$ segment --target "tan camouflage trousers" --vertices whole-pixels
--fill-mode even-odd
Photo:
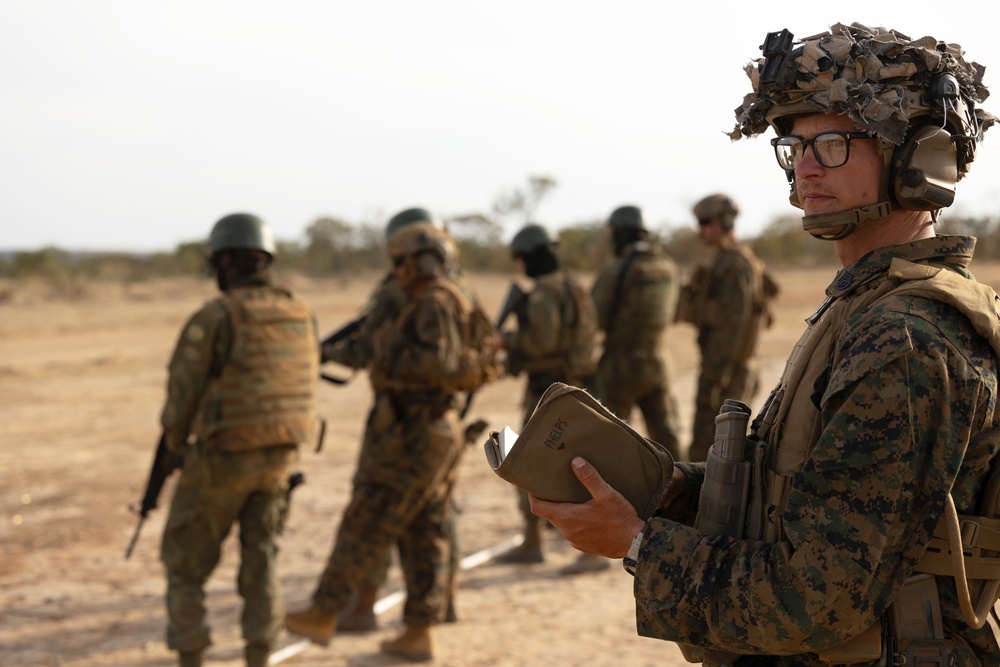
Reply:
[[[204,584],[219,562],[221,546],[233,524],[238,522],[241,556],[237,589],[245,602],[241,620],[243,636],[247,643],[272,645],[282,629],[283,608],[278,579],[276,538],[282,530],[288,511],[287,481],[290,467],[297,461],[297,449],[291,445],[240,453],[204,452],[196,445],[186,453],[184,466],[173,497],[161,544],[161,559],[166,567],[167,583],[166,603],[168,616],[166,639],[169,648],[183,652],[200,652],[211,644],[210,629],[205,621]]]
[[[628,421],[634,406],[640,408],[646,427],[646,435],[666,448],[676,460],[681,460],[678,434],[680,430],[677,404],[670,387],[667,363],[655,350],[636,342],[634,345],[608,350],[603,354],[596,374],[589,389],[610,411],[624,421]]]
[[[388,576],[388,570],[392,563],[392,556],[391,547],[381,556],[373,557],[371,570],[362,580],[359,586],[374,589],[378,589],[384,584]],[[448,563],[450,577],[456,575],[460,568],[461,552],[457,524],[458,506],[453,500],[450,514],[449,533],[449,558]],[[367,432],[371,429],[374,407],[369,413],[362,445],[362,450],[360,458],[364,458],[364,444],[371,441],[374,435]]]
[[[417,406],[394,406],[388,396],[379,395],[370,417],[351,500],[344,512],[331,554],[313,597],[316,606],[332,613],[338,613],[347,607],[354,592],[360,587],[372,583],[373,573],[384,566],[393,543],[397,546],[406,584],[407,596],[402,618],[407,625],[430,625],[440,621],[445,611],[452,518],[451,496],[463,446],[457,413],[450,408],[441,415]]]

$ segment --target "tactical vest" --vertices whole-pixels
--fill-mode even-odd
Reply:
[[[734,513],[746,518],[737,531],[741,538],[776,543],[786,538],[781,523],[792,481],[804,465],[821,434],[820,414],[811,399],[812,387],[833,362],[833,345],[848,318],[887,296],[914,295],[947,303],[964,314],[1000,356],[1000,299],[990,287],[968,280],[950,269],[894,258],[887,275],[840,299],[829,297],[807,321],[808,326],[791,353],[779,383],[768,398],[750,431],[757,446],[748,448],[744,479],[749,490],[745,509]],[[966,622],[979,628],[989,619],[1000,642],[1000,628],[989,615],[1000,585],[1000,473],[995,461],[994,473],[979,510],[982,516],[957,516],[951,496],[923,558],[883,619],[898,655],[906,655],[910,665],[949,664],[946,652],[938,664],[932,655],[948,650],[941,638],[940,608],[934,575],[955,577]],[[851,665],[879,659],[883,648],[883,622],[878,622],[866,632],[837,647],[820,652],[820,657],[832,665]],[[681,645],[687,659],[717,665],[734,661],[739,656]],[[709,503],[699,509],[698,521],[707,525],[725,523],[723,503]],[[930,617],[937,617],[936,637],[923,637]],[[732,479],[733,468],[724,474],[713,473],[710,459],[707,476]],[[974,579],[972,595],[978,598],[977,609],[972,609],[967,579]],[[992,429],[985,436],[1000,438]]]
[[[595,359],[597,326],[597,315],[592,296],[575,280],[563,273],[561,281],[539,282],[535,289],[562,290],[559,296],[560,312],[560,324],[559,341],[555,351],[548,356],[527,358],[522,361],[523,368],[529,375],[550,374],[568,384],[581,385],[595,373],[597,364]]]
[[[502,366],[498,358],[499,338],[491,322],[476,299],[465,293],[452,281],[443,280],[438,284],[451,294],[459,306],[461,314],[461,333],[463,344],[457,369],[453,376],[445,379],[445,390],[451,391],[474,392],[482,386],[499,378],[502,373]]]
[[[750,317],[746,324],[732,333],[741,337],[733,352],[732,362],[739,364],[745,364],[753,357],[761,330],[770,326],[773,319],[772,304],[780,289],[760,259],[756,257],[746,244],[739,243],[719,252],[724,252],[733,257],[730,261],[743,262],[748,265],[752,276],[753,292]],[[709,302],[712,281],[717,270],[713,267],[698,267],[687,284],[682,288],[676,314],[676,322],[688,322],[700,329],[706,325],[705,315],[710,309]]]
[[[307,304],[282,289],[274,287],[235,289],[219,298],[228,315],[231,331],[231,343],[228,357],[219,375],[211,379],[200,409],[195,433],[206,446],[232,452],[305,442],[310,437],[315,417],[314,396],[318,375],[318,344],[312,311]]]
[[[655,346],[664,330],[672,319],[676,309],[677,289],[677,271],[672,261],[647,249],[632,247],[623,258],[616,280],[606,331],[605,349],[625,345],[636,345]]]

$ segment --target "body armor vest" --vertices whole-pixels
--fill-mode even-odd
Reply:
[[[811,397],[815,383],[835,362],[833,348],[846,319],[888,296],[913,295],[945,302],[961,312],[1000,355],[1000,299],[992,289],[939,266],[920,264],[893,258],[888,272],[842,297],[828,297],[807,321],[808,327],[794,347],[779,381],[751,426],[751,438],[747,440],[742,462],[730,463],[709,458],[705,485],[713,484],[713,466],[726,471],[726,481],[734,479],[733,470],[744,470],[746,501],[725,507],[703,491],[696,525],[717,534],[726,528],[727,517],[739,517],[740,526],[730,526],[729,533],[738,538],[776,543],[786,539],[781,522],[792,480],[804,465],[821,432],[820,414]],[[1000,642],[1000,626],[989,615],[1000,588],[1000,503],[1000,466],[994,465],[990,485],[979,504],[980,516],[957,516],[953,501],[947,506],[926,552],[889,612],[889,635],[906,634],[905,617],[898,600],[910,594],[920,605],[919,621],[924,622],[923,605],[929,594],[940,616],[934,575],[955,577],[963,607],[966,622],[977,628],[989,620]],[[883,623],[876,623],[869,631],[819,655],[831,665],[846,665],[872,661],[881,655],[883,646]],[[687,659],[721,666],[737,660],[738,655],[681,645]],[[978,599],[975,619],[970,618],[969,588]],[[913,642],[905,636],[894,636],[894,646],[901,650]],[[908,655],[916,667],[925,664],[923,654]],[[949,664],[932,660],[926,664]],[[965,578],[977,579],[970,586]]]
[[[648,244],[635,245],[626,253],[616,279],[610,314],[607,315],[605,348],[642,346],[655,349],[663,332],[673,317],[676,307],[675,285],[678,278],[676,269],[672,262],[648,249]]]
[[[309,306],[286,291],[275,287],[237,288],[220,298],[229,318],[231,330],[231,345],[228,357],[220,373],[211,379],[199,412],[196,434],[207,447],[230,451],[243,451],[279,445],[298,444],[308,439],[314,426],[314,396],[318,375],[318,346],[313,317]]]

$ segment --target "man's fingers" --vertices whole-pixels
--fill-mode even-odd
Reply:
[[[576,476],[590,493],[592,496],[597,497],[597,492],[602,490],[608,486],[593,465],[581,457],[574,457],[572,464],[573,469]]]

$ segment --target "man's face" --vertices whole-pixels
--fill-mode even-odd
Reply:
[[[806,215],[833,213],[871,205],[878,201],[884,164],[875,139],[853,139],[850,143],[848,161],[840,167],[826,168],[817,161],[812,146],[807,148],[794,170],[796,193]],[[816,114],[798,118],[794,122],[791,134],[808,140],[824,132],[839,131],[855,132],[861,130],[848,116],[829,114]]]
[[[717,217],[714,217],[698,221],[698,233],[701,240],[704,244],[713,247],[718,246],[721,242],[726,233],[723,227],[721,220]]]

